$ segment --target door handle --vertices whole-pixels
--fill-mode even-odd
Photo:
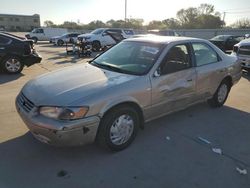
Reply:
[[[4,50],[5,48],[4,47],[0,47],[0,50]]]
[[[186,82],[190,82],[194,80],[191,78],[186,80],[188,81]]]

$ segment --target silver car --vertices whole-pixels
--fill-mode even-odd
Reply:
[[[249,38],[244,40],[243,40],[239,43],[235,45],[234,46],[232,54],[238,56],[238,57],[241,62],[242,69],[246,70],[246,71],[250,72],[250,40]]]
[[[78,145],[95,142],[106,148],[117,151],[126,148],[134,139],[139,129],[143,127],[145,122],[188,107],[197,103],[207,101],[213,107],[219,107],[223,105],[231,88],[241,77],[241,67],[236,57],[227,55],[208,41],[200,39],[175,37],[151,36],[127,39],[107,51],[94,59],[89,63],[77,65],[40,76],[30,81],[25,85],[16,99],[16,108],[33,135],[42,142],[54,145]]]

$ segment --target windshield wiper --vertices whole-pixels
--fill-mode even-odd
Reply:
[[[107,69],[113,71],[121,73],[129,73],[125,71],[115,66],[114,66],[107,64],[100,64],[94,61],[93,61],[91,62],[90,63],[90,64],[94,64],[93,65],[98,67],[101,68]]]

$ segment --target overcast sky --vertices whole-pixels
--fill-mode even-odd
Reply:
[[[101,20],[105,22],[111,19],[124,19],[124,10],[125,0],[1,0],[0,13],[13,14],[40,14],[41,18],[41,25],[46,20],[50,20],[57,24],[59,24],[65,21],[72,21],[86,24],[94,20]],[[127,12],[128,18],[142,18],[146,23],[152,20],[161,20],[173,17],[176,17],[177,11],[183,8],[193,7],[197,7],[202,3],[208,3],[214,5],[216,10],[221,13],[226,12],[225,22],[229,25],[239,19],[244,18],[250,18],[250,5],[249,0],[238,0],[234,1],[224,0],[208,0],[204,1],[198,0],[154,0],[150,1],[142,0],[127,0],[128,6]]]

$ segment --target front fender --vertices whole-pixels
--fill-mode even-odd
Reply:
[[[103,117],[106,112],[116,106],[121,105],[119,104],[129,103],[133,103],[140,107],[141,109],[143,108],[139,105],[139,101],[136,99],[132,97],[128,96],[127,97],[119,98],[113,100],[105,104],[100,110],[99,115],[98,113],[99,117]]]

